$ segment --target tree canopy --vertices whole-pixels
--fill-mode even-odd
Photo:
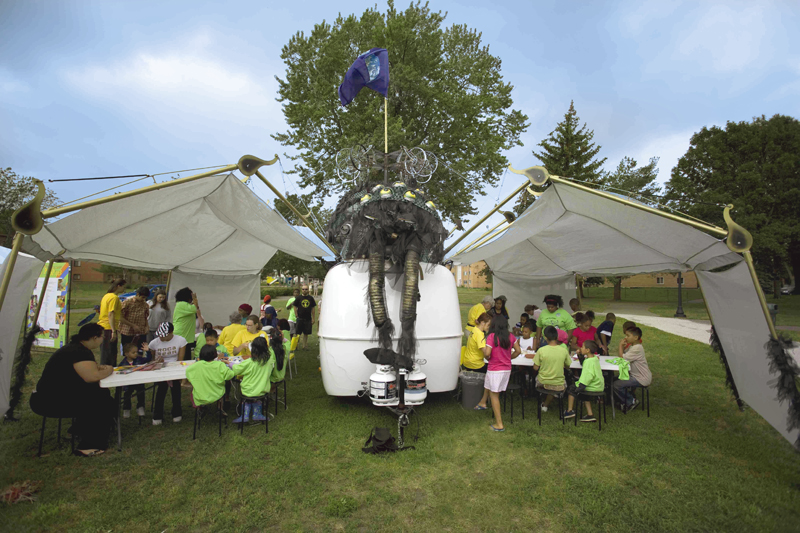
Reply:
[[[9,168],[0,168],[0,205],[0,233],[6,235],[5,245],[10,247],[14,232],[9,221],[13,213],[36,195],[37,189],[33,177],[19,176]],[[57,196],[48,188],[42,203],[42,208],[46,209],[54,207],[59,203]]]
[[[549,173],[584,181],[600,182],[602,175],[601,168],[607,158],[598,159],[597,155],[602,147],[592,142],[594,135],[593,130],[588,129],[585,123],[581,125],[572,100],[569,109],[562,120],[549,135],[537,144],[542,148],[541,152],[532,151],[534,155],[540,160]],[[514,209],[517,215],[521,214],[535,199],[526,191],[518,199]]]
[[[489,47],[481,44],[481,33],[464,25],[443,26],[446,14],[431,11],[427,4],[413,3],[404,11],[397,10],[393,1],[389,0],[386,13],[370,8],[361,15],[340,16],[331,24],[324,22],[316,24],[309,35],[298,31],[283,48],[281,56],[287,66],[285,78],[276,77],[288,131],[272,135],[276,140],[299,150],[295,172],[299,174],[301,187],[312,187],[312,196],[319,198],[341,193],[352,185],[334,172],[336,153],[341,149],[359,145],[372,145],[379,151],[384,150],[383,97],[365,88],[347,108],[340,107],[337,91],[346,71],[360,53],[375,47],[387,48],[389,54],[390,78],[388,105],[389,151],[419,146],[436,154],[443,163],[425,188],[446,219],[452,220],[475,212],[474,201],[489,186],[496,184],[508,162],[500,152],[520,144],[520,135],[526,128],[527,116],[512,108],[511,85],[503,82],[500,59],[489,52]]]
[[[703,129],[692,136],[689,149],[672,170],[671,178],[666,187],[667,197],[674,208],[725,228],[722,205],[733,204],[732,218],[754,236],[753,257],[761,272],[779,276],[783,271],[782,266],[786,260],[791,263],[796,280],[800,275],[800,226],[798,222],[798,208],[800,204],[800,122],[792,117],[776,115],[771,118],[757,117],[751,122],[728,122],[724,129],[716,126]]]
[[[661,192],[661,187],[657,182],[659,157],[652,157],[646,165],[637,168],[637,161],[630,157],[624,156],[614,171],[604,173],[600,181],[602,188],[611,192],[624,194],[626,192],[634,193],[634,199],[653,201]]]

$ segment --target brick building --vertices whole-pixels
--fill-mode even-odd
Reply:
[[[652,288],[659,287],[678,288],[678,277],[676,273],[654,273],[652,274],[639,274],[623,279],[621,283],[621,288]],[[683,278],[682,287],[688,289],[695,289],[699,287],[695,273],[691,271],[683,274]],[[607,278],[602,287],[613,287],[613,283]]]
[[[488,281],[486,276],[481,272],[486,268],[486,264],[483,260],[469,265],[452,266],[452,271],[458,287],[475,288],[488,288],[492,286]]]

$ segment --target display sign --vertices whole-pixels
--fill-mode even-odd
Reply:
[[[71,271],[69,263],[54,263],[43,297],[41,310],[38,319],[38,323],[42,330],[36,337],[35,342],[36,346],[59,348],[64,346],[68,338],[67,321],[70,275]],[[32,327],[32,322],[38,304],[38,300],[45,282],[46,266],[44,266],[30,300],[27,328]]]

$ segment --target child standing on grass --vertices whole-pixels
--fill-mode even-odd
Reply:
[[[597,331],[599,346],[603,354],[609,355],[609,347],[614,327],[616,321],[616,317],[614,313],[607,313],[605,319],[597,329]]]
[[[565,381],[564,370],[570,367],[572,361],[566,344],[559,344],[558,338],[559,334],[558,330],[552,326],[546,326],[544,330],[544,338],[548,343],[537,350],[532,367],[539,372],[536,378],[536,387],[554,391],[561,392],[565,390]],[[549,404],[552,400],[552,396],[548,394],[541,408],[543,412],[547,412]]]
[[[250,346],[250,357],[239,364],[233,367],[233,373],[238,376],[242,376],[240,387],[242,395],[247,398],[257,398],[269,392],[271,388],[271,378],[275,364],[275,356],[264,337],[258,336],[253,339]],[[246,403],[241,417],[234,420],[234,424],[241,422],[243,417],[246,423],[251,417],[252,411],[252,421],[262,421],[266,420],[260,403],[253,404]]]
[[[489,390],[489,394],[496,423],[490,425],[491,429],[498,432],[504,431],[500,408],[499,393],[506,390],[511,372],[511,359],[519,355],[520,351],[517,339],[508,331],[508,319],[501,314],[493,316],[483,355],[489,360],[484,387]]]
[[[137,401],[137,415],[141,417],[145,415],[145,386],[142,384],[138,385],[131,385],[124,388],[123,405],[123,418],[130,418],[132,403],[132,394],[136,391]],[[119,366],[135,366],[147,364],[151,359],[149,352],[145,352],[143,356],[139,354],[137,345],[131,343],[123,345],[123,360]]]
[[[619,347],[619,356],[630,362],[629,379],[619,379],[614,382],[614,390],[616,394],[624,404],[626,412],[636,407],[638,403],[630,389],[651,385],[652,375],[647,362],[644,349],[641,342],[642,332],[639,327],[632,327],[625,332],[625,338],[621,340]]]
[[[604,389],[604,381],[600,367],[599,360],[596,354],[599,348],[595,341],[587,340],[583,344],[579,349],[580,353],[584,356],[581,375],[577,387],[574,385],[570,387],[568,402],[568,407],[564,414],[565,419],[572,418],[576,416],[573,409],[575,400],[578,394],[585,390],[589,392],[602,392]],[[587,414],[581,417],[580,422],[595,422],[590,401],[585,401],[584,405],[586,408]]]
[[[210,404],[221,399],[225,392],[225,383],[235,375],[224,362],[217,360],[217,348],[205,344],[199,351],[199,360],[186,369],[186,377],[193,387],[191,398],[193,406],[198,407]]]

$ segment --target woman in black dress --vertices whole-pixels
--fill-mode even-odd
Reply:
[[[75,417],[75,423],[71,432],[80,439],[75,454],[82,456],[92,456],[102,454],[108,446],[109,433],[112,427],[115,408],[114,402],[108,390],[99,388],[99,381],[113,373],[113,368],[108,365],[97,365],[92,350],[100,347],[103,341],[103,327],[95,323],[84,325],[70,342],[55,352],[47,363],[30,401],[31,410],[40,415],[50,417]]]

